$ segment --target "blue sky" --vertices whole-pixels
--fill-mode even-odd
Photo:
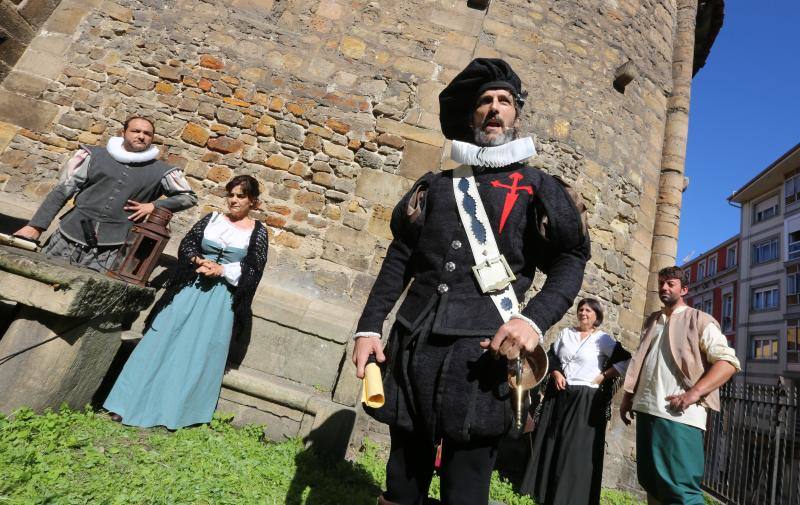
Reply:
[[[686,174],[690,179],[690,186],[684,194],[677,260],[678,264],[719,244],[739,232],[739,210],[729,205],[726,199],[732,193],[800,141],[800,9],[800,0],[771,0],[764,2],[749,0],[726,0],[724,24],[706,64],[699,72],[693,82],[686,166]]]

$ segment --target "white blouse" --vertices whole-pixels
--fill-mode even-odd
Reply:
[[[612,353],[617,343],[616,339],[598,329],[581,341],[580,332],[572,328],[563,328],[552,345],[552,349],[561,362],[563,371],[568,384],[586,386],[597,388],[598,384],[593,383],[594,379],[603,371],[602,367]],[[613,364],[613,366],[623,377],[628,367],[629,360]]]
[[[216,242],[226,248],[232,247],[247,250],[249,246],[252,229],[248,230],[242,229],[235,226],[221,213],[215,211],[204,231],[204,238],[210,241]],[[234,286],[238,286],[238,281],[241,275],[241,262],[223,263],[223,276],[227,282]]]

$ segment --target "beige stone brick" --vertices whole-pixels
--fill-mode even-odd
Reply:
[[[225,166],[219,165],[215,165],[210,167],[206,175],[206,178],[215,182],[220,183],[224,183],[231,179],[233,173],[231,169]]]
[[[7,148],[11,141],[20,129],[18,126],[4,122],[0,121],[0,153],[3,153]]]
[[[440,168],[442,155],[442,148],[419,142],[408,140],[406,144],[399,170],[399,174],[406,178],[413,180],[417,179],[429,171],[435,171]]]
[[[214,70],[218,70],[223,69],[225,65],[223,60],[215,56],[208,54],[202,54],[200,57],[199,63],[201,67],[208,68]]]
[[[131,10],[109,0],[104,0],[100,6],[100,10],[110,16],[111,18],[124,23],[131,23],[133,20],[133,14]]]
[[[280,154],[274,154],[269,157],[266,162],[266,166],[280,170],[288,170],[291,164],[291,159],[287,157]]]
[[[366,48],[366,43],[362,40],[356,37],[345,35],[342,39],[339,48],[342,54],[348,58],[359,59],[363,58]]]
[[[337,20],[341,19],[344,13],[343,6],[334,0],[322,0],[319,5],[316,11],[316,15],[331,20]]]
[[[324,153],[335,158],[348,161],[352,161],[354,158],[354,153],[346,147],[338,145],[326,140],[327,141],[323,141],[323,149]]]
[[[445,66],[458,69],[463,69],[472,59],[472,50],[464,49],[446,45],[440,45],[437,49],[434,57],[434,61],[439,64]]]
[[[348,123],[334,118],[330,118],[325,122],[325,126],[329,128],[335,132],[341,134],[346,134],[350,131],[351,127]]]
[[[368,200],[389,206],[394,206],[411,186],[411,181],[403,177],[376,170],[363,170],[358,178],[355,192],[356,196],[368,199]]]
[[[58,106],[47,102],[35,100],[31,98],[4,90],[0,90],[0,120],[15,125],[31,130],[42,131],[47,131],[52,122],[59,110]]]
[[[209,139],[210,133],[203,127],[194,123],[187,123],[181,135],[181,139],[191,144],[196,145],[201,147],[205,146]]]
[[[433,75],[436,69],[436,64],[429,61],[419,59],[406,56],[403,56],[396,59],[393,64],[394,68],[400,71],[416,75],[423,78],[432,78]]]
[[[383,132],[393,134],[408,139],[438,147],[444,146],[444,137],[440,132],[428,130],[416,127],[387,118],[382,117],[377,119],[377,130]]]

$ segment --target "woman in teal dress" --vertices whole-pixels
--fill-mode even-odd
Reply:
[[[145,334],[125,365],[104,404],[113,419],[132,426],[147,427],[161,425],[174,429],[210,421],[217,403],[232,338],[248,341],[252,300],[266,264],[268,246],[267,233],[263,224],[249,217],[249,211],[257,206],[259,191],[257,182],[251,175],[236,176],[226,185],[228,212],[208,214],[195,224],[181,242],[178,254],[179,261],[165,292],[148,317]]]

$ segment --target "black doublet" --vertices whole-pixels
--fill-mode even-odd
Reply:
[[[457,440],[498,436],[508,430],[511,420],[505,377],[505,360],[494,360],[479,347],[479,340],[493,336],[503,322],[490,297],[481,293],[471,269],[475,262],[457,210],[451,171],[423,175],[396,207],[390,224],[394,237],[358,324],[357,331],[381,333],[382,323],[409,282],[414,280],[398,313],[388,347],[390,361],[385,378],[386,405],[370,413],[378,420],[408,430],[423,429],[432,436],[444,436]],[[474,169],[474,177],[499,249],[517,278],[513,285],[519,301],[523,301],[538,268],[548,276],[544,286],[521,311],[544,332],[567,312],[580,288],[585,265],[590,256],[589,239],[581,215],[561,181],[523,163],[496,169]],[[516,172],[522,175],[517,185],[532,187],[532,195],[520,190],[501,232],[499,226],[509,188],[492,186],[492,180],[507,186],[512,182],[508,175]]]

